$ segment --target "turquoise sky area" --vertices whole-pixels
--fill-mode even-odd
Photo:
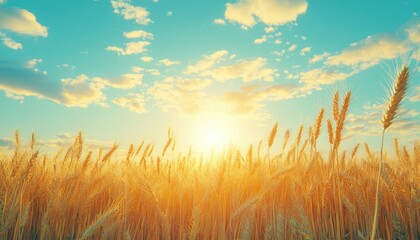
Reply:
[[[48,149],[71,143],[74,136],[82,130],[86,144],[92,147],[109,146],[115,142],[125,147],[132,143],[138,144],[142,139],[162,146],[165,142],[169,126],[181,151],[191,146],[203,150],[212,144],[232,142],[242,147],[265,140],[275,122],[279,123],[279,146],[286,130],[290,129],[293,140],[301,123],[305,126],[304,137],[315,121],[319,111],[325,107],[325,117],[331,118],[332,98],[338,89],[342,97],[351,89],[352,97],[346,128],[344,146],[350,148],[355,144],[367,142],[374,150],[379,147],[381,128],[380,121],[386,98],[393,80],[403,64],[408,64],[411,74],[409,91],[400,112],[399,118],[388,131],[387,144],[392,144],[392,138],[396,137],[409,146],[420,139],[420,1],[378,1],[232,0],[228,1],[216,0],[82,0],[65,1],[47,0],[0,0],[0,146],[7,150],[13,147],[13,131],[18,128],[26,142],[32,132],[36,133],[42,148]],[[324,124],[321,141],[326,143],[327,134]],[[325,143],[321,148],[329,149]]]

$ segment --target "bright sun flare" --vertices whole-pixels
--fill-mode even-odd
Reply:
[[[227,146],[232,139],[231,138],[232,127],[228,123],[228,122],[221,119],[216,119],[212,118],[214,119],[201,120],[197,126],[195,132],[197,144],[205,151],[212,150],[220,150]]]
[[[222,128],[218,126],[209,126],[203,129],[203,137],[204,145],[217,149],[220,149],[227,145],[229,141],[227,131]]]

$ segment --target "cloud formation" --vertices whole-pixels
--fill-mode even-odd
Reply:
[[[412,49],[406,41],[403,41],[392,35],[388,34],[384,34],[382,35],[376,35],[370,36],[360,42],[354,43],[348,48],[344,50],[339,54],[327,57],[326,65],[341,65],[354,66],[362,70],[366,69],[379,63],[380,61],[385,60],[393,59]]]
[[[382,129],[380,121],[383,114],[385,110],[385,106],[380,104],[366,104],[363,108],[364,110],[360,115],[356,114],[349,114],[348,126],[346,128],[349,134],[354,135],[364,135],[366,136],[379,135],[382,133]],[[413,135],[420,134],[420,120],[418,119],[419,113],[415,110],[404,108],[400,108],[399,112],[399,116],[393,123],[387,131],[404,135]]]
[[[153,39],[153,37],[154,37],[152,33],[147,32],[143,30],[133,30],[135,31],[125,32],[124,31],[124,36],[127,38],[131,39],[136,38],[149,39]]]
[[[146,91],[155,99],[157,105],[162,111],[167,112],[175,111],[183,114],[192,115],[202,112],[211,102],[203,90],[211,85],[211,81],[207,79],[176,78],[171,77],[159,82],[154,82],[153,86]]]
[[[128,94],[127,96],[119,98],[112,100],[113,103],[123,108],[126,108],[130,110],[131,111],[139,113],[143,113],[147,112],[145,108],[145,105],[144,96],[140,94]]]
[[[226,3],[225,18],[229,21],[238,23],[245,26],[250,27],[254,26],[257,22],[261,22],[267,25],[282,25],[292,21],[295,21],[299,15],[306,12],[308,5],[305,0],[266,0],[262,1],[258,0],[240,0],[235,3]]]
[[[150,18],[149,17],[150,14],[145,8],[131,5],[130,1],[116,0],[112,0],[111,2],[112,6],[114,9],[114,13],[117,14],[122,15],[125,20],[132,20],[136,22],[137,24],[146,25],[152,22]]]
[[[0,32],[0,38],[4,45],[9,48],[15,50],[23,49],[23,45],[6,36],[4,33]]]
[[[36,64],[42,63],[42,59],[33,59],[25,63],[7,62],[0,62],[0,90],[6,91],[6,96],[22,101],[26,97],[31,96],[43,99],[48,99],[54,102],[70,107],[86,107],[92,104],[97,104],[101,106],[107,106],[105,101],[106,97],[103,91],[106,87],[110,87],[118,89],[130,89],[135,87],[141,85],[143,74],[135,73],[131,73],[123,74],[119,77],[113,78],[108,78],[90,77],[84,74],[80,74],[73,78],[66,78],[59,81],[50,78],[45,74],[36,68]]]
[[[73,79],[71,78],[64,79],[60,81],[49,79],[47,75],[33,69],[29,68],[23,64],[7,62],[0,62],[0,90],[2,90],[9,94],[9,96],[18,96],[23,97],[32,96],[53,101],[70,107],[86,107],[91,104],[95,103],[100,104],[104,104],[105,97],[103,93],[102,94],[103,85],[91,80],[85,75],[80,75]]]
[[[267,86],[263,87],[259,85],[252,85],[244,87],[240,91],[224,93],[219,99],[220,99],[224,106],[226,106],[226,111],[237,115],[254,115],[258,116],[257,110],[263,107],[265,102],[270,101],[276,101],[288,99],[295,97],[300,93],[300,87],[296,85],[286,84],[274,84]]]
[[[210,68],[221,60],[222,58],[223,57],[228,54],[228,51],[224,50],[219,50],[210,55],[203,57],[205,58],[199,61],[195,64],[193,65],[189,65],[185,71],[182,73],[187,74],[194,74],[199,73]]]
[[[415,92],[416,92],[414,96],[410,97],[410,99],[408,99],[412,102],[415,102],[420,101],[420,85],[416,87],[415,88]]]
[[[180,62],[178,61],[172,61],[168,59],[163,59],[158,61],[160,63],[161,63],[166,66],[171,66],[180,64]]]
[[[201,74],[203,76],[210,76],[217,81],[224,82],[228,80],[239,79],[245,82],[258,81],[273,81],[276,70],[266,67],[267,63],[267,59],[259,57],[251,60],[240,60],[235,63],[231,65],[223,66],[219,67],[206,71]]]
[[[115,78],[105,78],[107,79],[97,77],[92,79],[95,81],[111,87],[113,88],[122,89],[129,89],[133,88],[142,84],[142,82],[143,74],[133,73],[126,73],[128,74],[124,74],[119,77]]]
[[[226,21],[220,18],[218,18],[213,21],[214,24],[225,25],[226,22],[224,22]]]
[[[357,72],[353,71],[348,73],[345,73],[341,71],[324,67],[322,68],[318,68],[303,72],[300,73],[300,81],[301,83],[305,83],[309,88],[309,89],[318,88],[322,85],[329,85],[335,83],[335,82],[344,80],[351,76],[355,74]]]
[[[149,62],[153,61],[153,58],[148,56],[143,56],[145,57],[141,57],[141,60],[145,62]]]
[[[245,82],[256,81],[273,81],[277,70],[267,67],[267,59],[259,57],[254,59],[246,60],[238,60],[231,64],[236,55],[231,55],[227,57],[229,51],[223,50],[219,50],[210,55],[204,56],[204,58],[189,66],[187,68],[183,73],[189,75],[197,75],[201,77],[211,78],[222,83],[229,80],[239,79]]]
[[[146,41],[140,41],[136,42],[131,42],[127,43],[125,48],[122,48],[114,46],[109,46],[104,50],[115,52],[119,55],[129,55],[138,54],[146,51],[147,50],[146,47],[150,45],[150,42]]]
[[[47,27],[40,24],[37,20],[35,15],[27,10],[13,7],[14,8],[0,8],[0,29],[6,30],[25,35],[37,36],[48,37],[48,32]]]

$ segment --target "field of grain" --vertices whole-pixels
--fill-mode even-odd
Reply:
[[[167,142],[162,151],[156,152],[152,144],[131,145],[125,157],[115,157],[117,145],[106,151],[92,151],[84,147],[82,133],[75,137],[73,145],[61,148],[54,157],[48,158],[37,149],[35,134],[28,145],[21,143],[19,132],[15,134],[15,150],[10,154],[0,152],[0,239],[366,239],[370,238],[391,239],[420,239],[420,141],[413,146],[400,146],[398,139],[394,139],[394,149],[384,149],[382,154],[375,154],[367,144],[359,143],[352,149],[340,148],[346,118],[351,99],[351,92],[340,97],[337,91],[332,104],[333,116],[324,116],[324,108],[314,118],[314,124],[279,133],[276,123],[267,137],[257,146],[251,146],[245,151],[231,147],[209,156],[177,152],[174,139],[169,132]],[[403,82],[404,69],[397,80],[382,123],[384,131],[391,125],[407,87]],[[330,151],[324,153],[318,152],[319,134],[327,134]],[[273,151],[274,144],[280,145],[280,151]]]

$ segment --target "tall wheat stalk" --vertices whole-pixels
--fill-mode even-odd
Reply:
[[[394,84],[392,91],[392,94],[387,105],[386,111],[381,121],[383,126],[382,135],[380,157],[379,168],[376,187],[376,199],[375,204],[374,217],[372,227],[372,231],[371,240],[374,240],[375,238],[377,228],[379,205],[379,194],[380,182],[382,170],[383,152],[384,138],[386,129],[390,127],[394,120],[396,119],[398,110],[405,95],[408,87],[409,73],[409,68],[404,65]]]

